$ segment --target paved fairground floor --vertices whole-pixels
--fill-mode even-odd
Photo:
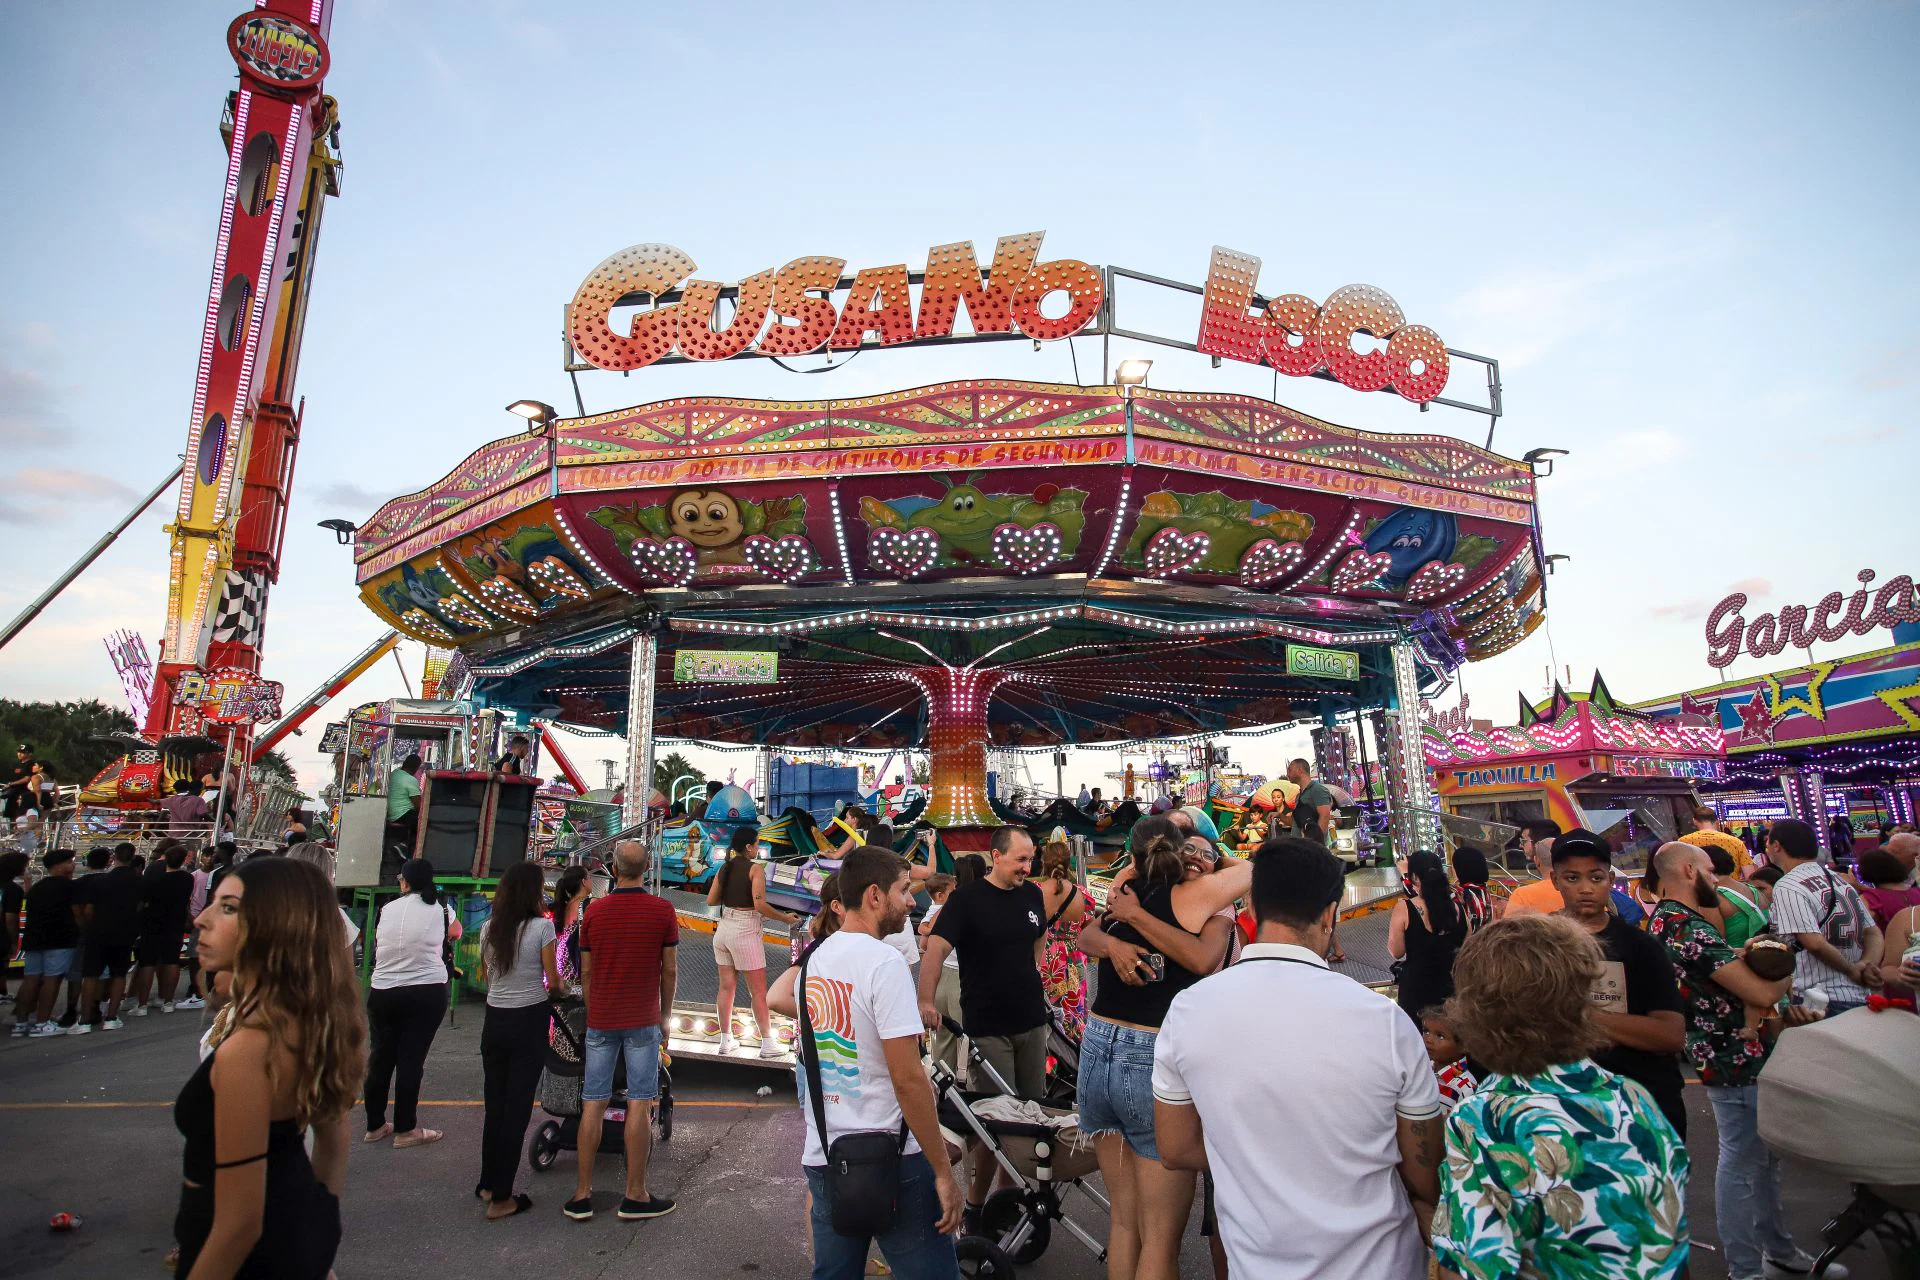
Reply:
[[[801,1124],[790,1075],[753,1066],[682,1061],[675,1068],[676,1115],[672,1140],[655,1151],[656,1189],[679,1200],[675,1214],[640,1224],[620,1223],[612,1215],[622,1176],[618,1157],[601,1157],[596,1191],[603,1211],[587,1224],[565,1220],[559,1207],[571,1192],[575,1156],[564,1152],[550,1172],[524,1171],[519,1185],[535,1199],[534,1212],[489,1225],[473,1198],[481,1130],[480,1007],[468,1003],[439,1033],[427,1064],[422,1121],[447,1133],[442,1143],[407,1151],[353,1144],[343,1211],[345,1232],[336,1267],[339,1280],[561,1276],[755,1276],[757,1280],[784,1280],[809,1273],[800,1238],[804,1187],[798,1164]],[[179,1180],[180,1141],[170,1115],[173,1095],[192,1070],[202,1014],[156,1012],[117,1031],[40,1040],[0,1039],[0,1275],[12,1277],[134,1277],[164,1274]],[[1726,1273],[1714,1245],[1711,1175],[1715,1148],[1712,1113],[1698,1087],[1689,1090],[1693,1177],[1688,1200],[1697,1243],[1694,1280],[1717,1280]],[[1803,1245],[1815,1245],[1818,1228],[1844,1201],[1846,1188],[1830,1179],[1794,1171],[1786,1194],[1791,1227]],[[1037,1278],[1100,1277],[1104,1269],[1072,1236],[1056,1231],[1049,1249],[1022,1273]],[[1196,1211],[1183,1254],[1183,1275],[1211,1275]],[[1845,1261],[1862,1280],[1888,1280],[1879,1258],[1857,1249]],[[1105,1230],[1089,1200],[1069,1195],[1070,1212],[1098,1238]],[[49,1218],[62,1210],[82,1219],[73,1233],[50,1231]]]

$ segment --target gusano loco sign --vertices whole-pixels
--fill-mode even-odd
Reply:
[[[1719,669],[1730,665],[1743,650],[1752,657],[1762,659],[1778,655],[1790,646],[1805,649],[1812,641],[1835,642],[1850,634],[1863,636],[1878,628],[1920,621],[1920,596],[1910,575],[1897,575],[1877,589],[1869,589],[1876,575],[1872,570],[1861,570],[1856,576],[1861,586],[1848,597],[1838,590],[1828,593],[1813,606],[1787,605],[1775,613],[1761,613],[1748,622],[1741,613],[1749,600],[1747,593],[1733,592],[1714,605],[1705,625],[1709,664]]]
[[[1084,332],[1107,301],[1103,271],[1077,259],[1039,260],[1044,231],[1000,237],[984,277],[972,241],[931,247],[917,295],[907,264],[864,268],[844,279],[845,259],[812,255],[755,273],[733,285],[735,307],[721,328],[715,325],[723,283],[692,277],[698,266],[685,251],[659,242],[630,246],[601,261],[582,281],[569,307],[568,338],[578,357],[610,372],[638,369],[675,354],[692,361],[718,361],[745,354],[788,356],[859,348],[872,337],[881,347],[954,338],[959,309],[965,307],[973,336],[1022,334],[1039,342]],[[1213,252],[1195,348],[1202,353],[1271,367],[1292,377],[1324,372],[1357,391],[1391,388],[1417,404],[1436,398],[1446,386],[1449,355],[1432,329],[1407,323],[1399,305],[1385,291],[1366,285],[1346,285],[1320,304],[1300,294],[1282,294],[1252,311],[1260,259],[1216,246]],[[612,312],[622,299],[637,294],[655,298],[678,294],[637,314],[625,334],[612,327]],[[1362,333],[1384,341],[1384,349],[1360,351],[1353,342]],[[1053,295],[1065,295],[1064,311],[1049,317],[1043,308]]]

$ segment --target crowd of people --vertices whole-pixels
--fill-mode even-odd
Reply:
[[[1536,823],[1524,842],[1542,877],[1509,896],[1490,891],[1484,853],[1406,854],[1388,942],[1399,961],[1397,1007],[1328,964],[1346,876],[1310,810],[1303,827],[1237,859],[1177,814],[1140,818],[1102,910],[1078,883],[1068,849],[1007,826],[941,876],[876,843],[852,846],[822,892],[808,948],[768,991],[758,922],[778,918],[744,840],[715,879],[715,962],[747,979],[764,1046],[770,1010],[800,1019],[796,1074],[814,1275],[860,1276],[876,1248],[899,1276],[957,1276],[955,1233],[979,1234],[997,1164],[941,1132],[923,1053],[959,1069],[961,1035],[1008,1090],[1033,1103],[1049,1097],[1049,1027],[1078,1040],[1076,1114],[1111,1199],[1106,1270],[1115,1279],[1172,1277],[1197,1205],[1218,1276],[1683,1276],[1689,1254],[1686,1078],[1706,1091],[1718,1137],[1713,1200],[1719,1243],[1734,1279],[1805,1272],[1813,1261],[1785,1229],[1779,1162],[1759,1136],[1756,1078],[1789,1028],[1920,989],[1920,835],[1898,830],[1850,870],[1823,857],[1813,828],[1782,819],[1745,864],[1711,823],[1657,850],[1635,892],[1622,891],[1608,840]],[[164,841],[143,861],[130,844],[88,854],[89,875],[56,849],[24,900],[8,895],[10,928],[25,907],[26,979],[15,1003],[15,1036],[112,1030],[151,1008],[215,1007],[200,1061],[175,1107],[186,1150],[177,1234],[181,1276],[326,1276],[337,1244],[351,1107],[364,1108],[363,1142],[403,1150],[440,1141],[417,1112],[426,1060],[446,1008],[461,925],[424,860],[404,863],[398,894],[381,909],[365,1002],[353,975],[356,928],[336,903],[324,850],[295,841],[276,859]],[[631,840],[614,849],[612,890],[596,899],[584,868],[566,869],[549,896],[533,863],[502,875],[482,934],[484,1119],[474,1191],[490,1221],[534,1208],[514,1180],[556,1016],[577,1016],[583,1037],[579,1150],[597,1152],[611,1098],[626,1094],[621,1220],[655,1219],[676,1208],[648,1179],[663,1026],[677,987],[678,916],[644,887],[648,850]],[[591,1157],[561,1211],[578,1222],[596,1215]],[[0,883],[14,886],[24,860],[0,856]],[[916,933],[909,916],[920,888],[933,901]]]

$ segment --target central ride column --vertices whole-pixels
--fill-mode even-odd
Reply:
[[[962,834],[956,839],[952,829],[989,828],[1000,825],[987,800],[988,703],[1006,674],[1001,671],[943,666],[917,667],[903,677],[917,684],[927,701],[931,793],[925,819],[947,834],[948,847],[970,849],[977,847]]]

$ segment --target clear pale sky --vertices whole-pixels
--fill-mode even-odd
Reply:
[[[561,308],[586,270],[625,244],[665,240],[728,281],[806,253],[919,266],[929,245],[1044,228],[1048,253],[1199,281],[1216,242],[1262,257],[1262,291],[1325,295],[1350,281],[1378,284],[1453,346],[1502,359],[1507,407],[1497,449],[1569,448],[1539,498],[1548,551],[1573,557],[1550,582],[1550,631],[1464,674],[1474,713],[1510,723],[1516,692],[1541,693],[1551,656],[1583,687],[1597,665],[1621,697],[1647,697],[1706,682],[1704,612],[1739,582],[1764,609],[1851,587],[1856,569],[1915,573],[1916,262],[1919,11],[1913,3],[1472,6],[1220,4],[687,6],[337,1],[328,91],[341,101],[345,193],[328,208],[300,383],[307,405],[283,571],[268,620],[266,673],[300,696],[380,631],[355,593],[350,558],[314,521],[365,516],[518,424],[500,406],[527,395],[570,407],[558,340]],[[235,70],[221,39],[238,3],[0,6],[0,255],[0,531],[10,554],[0,607],[9,617],[170,468],[184,443],[224,165],[216,123]],[[158,507],[0,656],[0,697],[121,697],[100,637],[124,626],[157,640],[164,604],[166,544]],[[969,375],[1073,380],[1066,344],[867,354],[843,372],[800,378],[762,363],[583,377],[587,408],[598,411],[694,391],[796,398],[869,393]],[[1281,401],[1346,425],[1485,438],[1485,418],[1282,378]],[[1157,387],[1271,392],[1269,374],[1145,349]],[[322,779],[317,727],[352,704],[403,692],[390,659],[288,746],[310,787]],[[1303,734],[1243,744],[1241,759],[1270,771]],[[1112,757],[1076,755],[1068,787],[1114,766]],[[574,753],[591,777],[620,744],[601,740]],[[1098,343],[1081,342],[1080,374],[1097,378]]]

